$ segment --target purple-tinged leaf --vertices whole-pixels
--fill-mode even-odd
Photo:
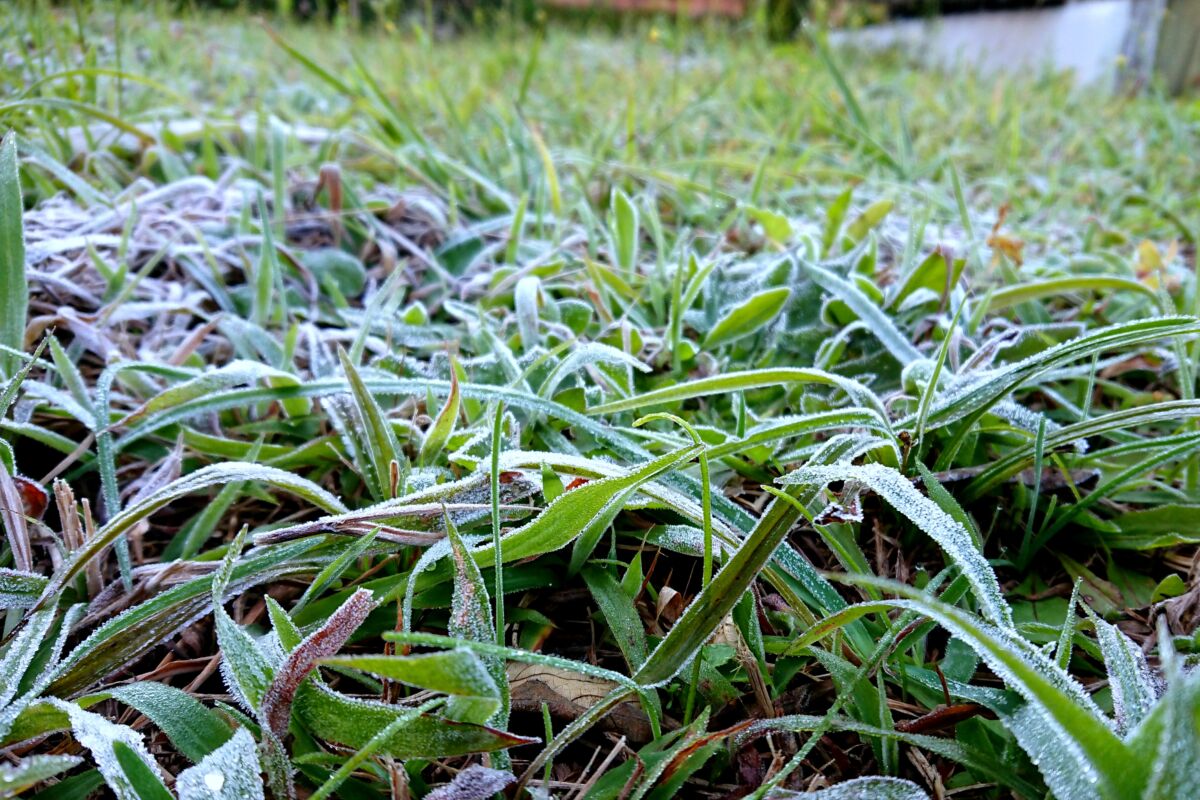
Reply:
[[[515,776],[508,772],[489,768],[479,765],[471,765],[459,773],[450,783],[435,789],[426,796],[427,800],[485,800],[504,789],[516,780]]]
[[[286,735],[292,704],[299,686],[315,668],[321,658],[332,656],[338,652],[376,606],[370,592],[359,588],[319,629],[300,642],[277,671],[263,698],[260,717],[268,728],[280,738]]]

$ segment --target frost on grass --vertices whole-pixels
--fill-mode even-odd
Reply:
[[[129,727],[111,722],[102,716],[82,709],[73,703],[56,700],[52,703],[66,713],[70,722],[73,734],[77,741],[90,751],[103,778],[118,800],[141,800],[141,796],[126,774],[114,749],[114,743],[119,742],[126,746],[155,775],[162,779],[164,774],[146,748],[142,736]]]
[[[1107,719],[1082,684],[1058,666],[1051,657],[1010,629],[1003,629],[959,609],[928,600],[888,600],[888,606],[909,609],[931,618],[976,651],[992,672],[1027,702],[1017,711],[1007,714],[1003,721],[1032,759],[1058,797],[1068,800],[1098,797],[1101,786],[1111,789],[1122,781],[1123,770],[1130,768],[1110,763],[1115,750],[1120,747]],[[1106,759],[1091,757],[1100,752]]]
[[[278,671],[263,697],[260,715],[272,732],[282,739],[287,733],[292,703],[299,686],[315,667],[319,659],[336,654],[376,606],[370,592],[365,589],[357,589],[326,621],[321,627],[303,640],[294,648]]]
[[[1062,426],[1050,419],[1044,414],[1033,411],[1017,403],[1005,400],[997,403],[989,410],[992,414],[1004,420],[1015,428],[1022,430],[1032,435],[1036,435],[1040,425],[1044,424],[1047,434],[1060,430]],[[1076,453],[1087,453],[1088,444],[1086,439],[1080,439],[1070,443]]]
[[[603,363],[613,365],[631,367],[643,373],[651,371],[650,367],[623,351],[611,346],[598,342],[587,342],[573,349],[557,364],[541,386],[538,393],[543,397],[552,397],[556,389],[566,377],[583,368]]]
[[[550,467],[556,471],[587,479],[619,477],[626,474],[626,467],[605,457],[592,458],[555,452],[516,450],[502,453],[500,459],[500,470],[506,472],[521,469]],[[666,507],[699,524],[703,519],[703,513],[698,498],[698,486],[696,497],[677,490],[669,485],[672,476],[664,476],[660,479],[644,482],[626,504],[626,508]],[[732,542],[740,535],[718,516],[711,520],[718,535],[726,535]]]
[[[164,390],[128,417],[126,422],[154,413],[169,409],[232,387],[260,384],[271,387],[298,386],[300,381],[295,376],[258,362],[243,360],[235,360],[221,367],[209,369],[188,380]]]
[[[402,630],[411,631],[412,613],[415,593],[418,579],[423,572],[434,568],[439,561],[450,554],[451,548],[449,539],[442,539],[425,550],[411,570],[401,609],[401,616]]]
[[[491,615],[491,605],[488,591],[479,567],[454,525],[447,517],[447,531],[454,563],[454,582],[448,631],[451,636],[470,641],[490,642],[496,639],[496,627]],[[494,712],[484,721],[502,728],[507,727],[509,708],[509,690],[504,659],[484,656],[483,662],[500,694],[500,702]],[[472,701],[452,698],[449,709],[468,719],[478,704]],[[496,602],[504,602],[501,596]]]
[[[1196,733],[1196,720],[1200,710],[1200,671],[1193,667],[1190,672],[1181,675],[1176,668],[1177,655],[1163,651],[1162,656],[1168,678],[1168,688],[1161,700],[1127,740],[1143,759],[1143,768],[1149,772],[1147,783],[1142,795],[1143,800],[1190,800],[1200,796],[1200,737]],[[1167,638],[1160,626],[1160,643]]]
[[[214,619],[218,642],[222,656],[220,666],[221,675],[230,693],[243,707],[252,712],[257,709],[273,677],[274,672],[266,656],[256,640],[230,617],[221,606],[214,607]]]
[[[34,614],[24,625],[17,636],[8,647],[0,664],[0,707],[8,705],[16,695],[20,684],[33,658],[43,643],[53,624],[56,609],[50,608]]]
[[[74,767],[84,760],[76,756],[60,755],[32,755],[15,764],[0,764],[0,797],[12,797],[42,781]]]
[[[660,530],[652,531],[650,535],[656,543],[670,550],[685,555],[699,557],[704,554],[704,533],[702,529],[690,525],[675,524],[663,526]],[[722,559],[730,557],[737,549],[718,538],[714,538],[713,542],[715,558]]]
[[[180,800],[262,800],[264,793],[259,760],[255,741],[246,729],[240,728],[230,740],[205,757],[198,764],[179,773],[176,785]]]
[[[443,508],[457,526],[467,526],[490,516],[490,475],[485,471],[477,472],[465,478],[421,487],[422,473],[414,469],[409,481],[412,491],[400,497],[376,503],[344,513],[327,515],[308,521],[256,533],[252,538],[256,545],[272,544],[336,530],[360,536],[375,523],[406,530],[400,532],[389,530],[378,535],[379,541],[394,541],[406,544],[427,545],[442,539]],[[528,471],[508,470],[502,465],[502,471],[513,472],[508,482],[501,484],[502,519],[515,519],[527,514],[526,509],[506,507],[529,498],[541,489],[540,477]],[[435,471],[425,471],[427,476]]]
[[[102,537],[120,524],[122,530],[156,510],[186,495],[199,492],[212,486],[223,485],[237,481],[257,482],[289,491],[330,513],[343,513],[348,510],[340,500],[318,485],[287,471],[274,467],[252,463],[231,461],[203,467],[171,482],[143,499],[141,503],[126,508],[109,522],[98,534]]]
[[[1089,614],[1092,618],[1108,675],[1111,690],[1115,722],[1119,735],[1131,730],[1148,714],[1158,698],[1159,688],[1147,664],[1144,653],[1123,633],[1115,626],[1103,621],[1093,614]]]
[[[1033,379],[1046,376],[1054,367],[1109,350],[1195,332],[1196,322],[1186,317],[1155,317],[1134,322],[1112,325],[1054,346],[1001,368],[965,373],[939,394],[930,411],[930,418],[938,427],[950,424],[994,404],[1010,393]]]
[[[813,792],[798,792],[776,789],[767,794],[768,800],[928,800],[927,793],[914,783],[902,779],[886,777],[864,777],[843,782],[831,787]]]
[[[987,619],[1007,629],[1012,629],[1011,611],[1004,599],[994,573],[981,552],[977,549],[969,532],[934,502],[920,492],[898,471],[879,464],[854,465],[837,464],[807,466],[780,478],[780,483],[822,485],[841,480],[854,480],[867,485],[920,529],[936,541],[966,576]]]
[[[890,447],[899,461],[901,455],[897,446],[893,440],[862,432],[841,433],[831,436],[825,441],[825,445],[836,449],[838,453],[836,460],[839,463],[849,463],[875,450],[885,447]]]
[[[454,584],[448,629],[449,635],[470,641],[487,642],[495,640],[495,629],[490,614],[490,598],[479,567],[466,545],[451,524],[449,528],[449,539],[454,562]]]
[[[1045,712],[1033,704],[1027,703],[1020,706],[1014,713],[1002,716],[1002,721],[1037,768],[1055,797],[1064,800],[1083,800],[1096,796],[1097,775],[1078,745],[1070,736],[1065,736],[1057,725],[1048,722]]]
[[[868,322],[869,330],[902,366],[920,358],[921,354],[905,335],[897,329],[893,320],[886,315],[855,285],[832,272],[807,261],[800,261],[801,265],[812,279],[828,292],[845,302],[861,319]]]
[[[0,611],[12,608],[28,608],[35,604],[48,582],[46,578],[35,573],[6,568],[0,568]]]

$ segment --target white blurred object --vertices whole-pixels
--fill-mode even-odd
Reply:
[[[1080,0],[1052,7],[954,14],[926,19],[901,20],[853,31],[835,31],[830,38],[835,43],[878,48],[896,46],[919,55],[929,66],[975,66],[988,73],[1048,68],[1056,71],[1071,70],[1080,84],[1114,81],[1123,65],[1122,51],[1134,17],[1134,9],[1147,0]]]

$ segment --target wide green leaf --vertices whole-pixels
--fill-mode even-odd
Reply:
[[[791,297],[792,291],[784,286],[758,292],[727,311],[714,325],[707,334],[704,343],[705,347],[717,347],[750,335],[772,322],[778,315]]]
[[[338,693],[321,684],[310,682],[300,685],[293,708],[296,719],[314,735],[324,740],[354,748],[363,747],[379,732],[400,718],[406,720],[393,728],[394,732],[380,747],[378,753],[399,759],[422,758],[442,758],[484,752],[490,752],[528,743],[530,739],[477,724],[454,721],[438,716],[379,702],[355,699]]]
[[[335,656],[322,659],[320,664],[356,669],[412,686],[453,696],[460,701],[469,701],[469,706],[461,702],[455,707],[461,712],[466,712],[454,718],[464,722],[484,723],[501,707],[500,690],[487,668],[475,653],[466,649],[459,649],[406,656]]]
[[[165,684],[146,681],[121,686],[82,698],[77,702],[86,707],[107,698],[116,699],[145,715],[166,735],[180,752],[194,762],[198,762],[227,742],[234,733],[221,717],[181,690]]]
[[[501,541],[503,561],[507,563],[554,551],[577,539],[594,542],[642,485],[697,455],[699,447],[689,447],[671,452],[649,462],[629,469],[619,475],[589,482],[563,494],[547,506],[534,520],[504,535]],[[494,545],[486,543],[470,551],[477,564],[484,566],[491,564]]]

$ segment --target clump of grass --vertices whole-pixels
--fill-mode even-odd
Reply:
[[[1200,461],[1194,220],[1194,109],[1185,103],[1101,97],[1054,75],[988,78],[965,72],[931,86],[898,53],[848,58],[817,45],[777,47],[679,28],[660,41],[554,28],[509,43],[361,32],[331,50],[324,27],[265,30],[222,15],[173,19],[153,7],[122,13],[100,4],[74,37],[51,8],[11,14],[0,81],[14,96],[1,107],[0,212],[0,249],[4,286],[0,605],[6,613],[0,650],[0,792],[51,797],[444,797],[926,797],[1190,798],[1197,795],[1194,559]]]

